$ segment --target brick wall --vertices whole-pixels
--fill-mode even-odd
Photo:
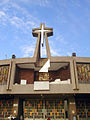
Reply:
[[[49,80],[50,82],[55,80],[56,78],[56,71],[49,71]]]
[[[69,65],[63,68],[58,69],[60,70],[54,71],[49,71],[49,80],[50,82],[55,80],[56,79],[66,80],[71,78],[70,75],[70,66]],[[38,81],[39,79],[39,72],[35,72],[35,80]]]
[[[34,82],[34,75],[35,77],[35,81],[39,81],[39,72],[35,72],[34,70],[30,69],[22,69],[18,68],[20,69],[17,68],[16,73],[16,78],[15,76],[16,80],[15,78],[16,83],[18,83],[18,85],[21,81],[21,79],[26,80],[27,80],[27,84],[33,84]],[[58,69],[60,70],[54,71],[49,71],[49,80],[50,82],[55,80],[56,79],[66,80],[71,78],[70,75],[70,66],[69,65],[63,68]]]
[[[27,84],[33,84],[34,82],[34,70],[28,69],[22,69],[22,71],[21,69],[19,73],[20,79],[20,83],[21,81],[21,79],[26,80],[27,80]]]
[[[54,81],[56,79],[61,79],[62,81],[65,80],[70,79],[70,69],[69,65],[63,68],[58,69],[60,70],[54,71],[50,71],[49,74],[49,78],[50,80],[48,81]]]
[[[61,78],[59,79],[64,80],[70,79],[70,66],[69,65],[65,67],[60,69],[56,72],[57,79]]]

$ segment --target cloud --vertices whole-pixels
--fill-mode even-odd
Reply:
[[[9,20],[11,24],[15,25],[18,29],[19,28],[25,25],[24,21],[20,18],[16,16],[13,17],[9,19],[11,20]]]
[[[48,0],[39,0],[39,5],[45,7],[48,5]]]
[[[22,2],[26,4],[31,4],[40,6],[44,7],[48,7],[49,5],[49,0],[19,0]]]
[[[8,0],[0,0],[0,6],[1,6],[8,3],[10,1]]]
[[[28,12],[27,9],[26,9],[23,7],[22,7],[19,5],[15,3],[12,3],[11,1],[11,6],[15,9],[17,10],[13,12],[15,12],[15,14],[20,14],[24,17],[22,18],[25,19],[29,21],[33,21],[35,26],[36,25],[38,24],[35,24],[39,22],[39,19],[35,16],[31,14],[33,13]]]
[[[7,23],[7,18],[8,20],[6,13],[4,11],[0,11],[0,25],[6,25]]]
[[[55,49],[51,48],[50,50],[51,52],[51,56],[61,56],[59,52]]]
[[[65,40],[63,35],[59,33],[56,35],[56,36],[55,40],[66,45],[67,44],[69,43]]]
[[[28,45],[21,47],[21,50],[23,54],[23,57],[32,57],[34,54],[35,49],[35,45],[33,43],[32,45]],[[61,56],[61,55],[56,49],[52,48],[50,49],[51,55],[52,56]],[[44,48],[46,47],[42,48],[41,52],[42,50],[41,54],[41,57],[47,57],[46,48]]]
[[[73,54],[71,52],[67,52],[67,55],[70,56]]]
[[[0,11],[0,12],[0,17],[7,15],[4,13],[6,12]]]
[[[39,20],[36,16],[34,17],[31,12],[30,14],[24,7],[22,7],[14,2],[7,0],[7,2],[4,1],[2,5],[2,10],[0,12],[0,24],[2,25],[6,25],[10,24],[14,26],[12,27],[17,27],[13,30],[17,30],[16,29],[21,31],[26,34],[30,34],[30,30],[34,27],[39,26],[37,25],[41,22]],[[8,4],[5,4],[6,3]],[[6,5],[3,5],[4,4]]]
[[[23,53],[23,57],[32,57],[34,54],[34,49],[35,51],[34,45],[28,45],[30,46],[25,46],[21,47],[21,49]]]
[[[81,7],[81,5],[80,0],[74,1],[76,0],[70,0],[72,5],[75,7]]]

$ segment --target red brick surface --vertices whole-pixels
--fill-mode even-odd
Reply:
[[[54,71],[49,71],[49,80],[50,82],[55,80],[56,79],[61,79],[62,81],[65,80],[72,78],[70,76],[70,66],[69,65],[63,68],[58,69],[60,70]],[[35,72],[35,80],[38,81],[39,81],[39,72]],[[47,78],[47,80],[48,80],[48,79]]]
[[[21,80],[27,80],[27,84],[34,84],[34,75],[35,77],[35,81],[39,81],[39,72],[35,72],[34,70],[30,69],[22,69],[18,68],[20,69],[17,68],[16,72],[15,83],[16,83],[20,84],[21,82]],[[46,80],[53,81],[56,79],[61,79],[62,81],[65,80],[72,78],[70,76],[70,66],[69,65],[63,68],[58,69],[60,70],[54,71],[49,71],[49,79]]]
[[[64,68],[60,68],[59,70],[55,71],[49,72],[49,75],[50,81],[54,81],[56,79],[61,79],[62,81],[65,80],[70,79],[70,68],[71,67],[67,66]]]
[[[27,84],[33,84],[34,82],[34,70],[26,69],[22,69],[24,70],[20,70],[20,72],[19,77],[20,75],[20,80],[23,80],[21,79],[26,80],[27,80]]]
[[[67,66],[64,68],[59,69],[56,73],[57,79],[61,78],[59,79],[64,80],[70,79],[70,68],[71,67]]]

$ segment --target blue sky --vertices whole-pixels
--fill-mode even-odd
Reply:
[[[52,27],[53,29],[53,36],[48,38],[50,46],[50,48],[52,56],[71,56],[72,52],[76,52],[78,57],[90,57],[90,0],[0,0],[0,59],[7,59],[11,58],[12,54],[15,54],[17,58],[29,57],[33,56],[34,51],[36,42],[37,39],[32,36],[32,29],[35,28],[39,27],[41,22],[45,23],[46,27]]]

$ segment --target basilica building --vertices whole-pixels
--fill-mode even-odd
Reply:
[[[12,55],[12,59],[2,60],[0,60],[0,120],[7,120],[11,119],[18,120],[90,120],[90,58],[86,57],[77,57],[75,53],[72,54],[72,56],[61,57],[51,56],[48,40],[48,36],[49,37],[53,35],[53,29],[51,28],[46,27],[44,23],[42,24],[41,24],[39,28],[36,28],[32,30],[33,37],[36,37],[37,41],[34,54],[33,57],[25,58],[16,58],[15,55]],[[41,57],[42,52],[41,49],[42,49],[44,45],[46,45],[46,49],[47,57]]]

